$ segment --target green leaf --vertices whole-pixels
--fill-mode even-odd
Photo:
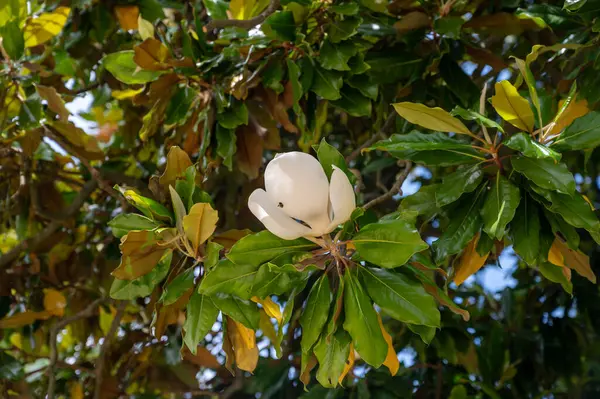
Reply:
[[[23,366],[22,362],[11,356],[3,350],[0,354],[0,378],[5,381],[24,381],[24,373]]]
[[[392,104],[398,114],[409,122],[435,131],[444,132],[452,132],[460,134],[473,135],[466,126],[459,120],[451,115],[446,111],[438,107],[432,108],[426,106],[422,104],[409,102],[401,102]]]
[[[385,51],[379,52],[369,51],[365,60],[370,67],[367,72],[374,82],[381,84],[385,84],[394,83],[400,80],[409,79],[418,76],[422,70],[424,62],[423,58],[417,58],[414,54],[409,52],[400,53]]]
[[[544,209],[544,214],[551,227],[553,234],[564,237],[569,247],[574,250],[578,250],[580,243],[580,237],[578,233],[574,227],[566,222],[562,216],[552,213],[546,209]]]
[[[577,11],[584,6],[587,2],[587,0],[565,0],[563,5],[563,9],[573,12]]]
[[[323,274],[315,283],[311,289],[306,304],[305,309],[300,318],[300,324],[302,328],[301,348],[303,353],[309,353],[313,346],[317,341],[328,318],[330,305],[332,296],[329,284],[329,280],[327,274]]]
[[[463,106],[470,107],[477,103],[479,98],[479,89],[468,74],[466,74],[456,61],[449,55],[444,55],[441,59],[439,66],[440,75],[452,93],[459,99]]]
[[[351,177],[354,177],[347,167],[345,160],[343,156],[336,148],[331,145],[323,138],[316,149],[318,159],[326,174],[329,181],[333,172],[333,166],[335,166],[342,170],[348,177],[352,181]]]
[[[368,75],[364,74],[359,75],[355,75],[349,80],[347,82],[349,86],[359,90],[364,96],[369,98],[373,100],[377,100],[379,89],[379,85],[372,82]]]
[[[25,44],[24,38],[20,28],[17,20],[13,20],[3,25],[5,26],[0,26],[0,37],[3,38],[3,45],[6,52],[10,58],[14,61],[19,60],[22,56],[24,52]]]
[[[195,278],[194,271],[195,267],[190,267],[190,268],[173,279],[165,288],[160,298],[160,302],[167,306],[174,303],[186,292],[193,287]]]
[[[433,327],[440,327],[440,314],[436,303],[433,297],[426,292],[423,286],[418,280],[403,274],[390,271],[383,269],[362,267],[364,268],[360,268],[359,274],[369,295],[378,306],[385,312],[395,319],[407,323],[418,325],[423,325]]]
[[[206,255],[204,259],[204,266],[207,271],[211,271],[219,262],[220,252],[224,247],[216,242],[210,241],[206,243]]]
[[[557,213],[564,218],[566,222],[577,228],[583,228],[591,232],[600,230],[600,223],[586,200],[578,193],[570,195],[553,192],[550,193],[551,205],[546,208],[552,212]]]
[[[329,71],[319,66],[314,68],[314,76],[311,88],[312,91],[324,99],[329,100],[337,100],[341,98],[340,90],[343,84],[341,73],[334,71]]]
[[[567,278],[563,272],[564,267],[555,265],[549,262],[542,262],[539,266],[539,270],[542,275],[547,279],[555,283],[559,283],[567,293],[572,294],[573,285],[571,281]]]
[[[490,191],[487,194],[482,207],[481,212],[483,223],[483,230],[489,235],[499,240],[503,238],[507,225],[513,218],[520,201],[520,189],[503,176],[498,174],[496,180],[492,182]]]
[[[303,238],[292,240],[285,240],[276,236],[268,231],[263,231],[258,233],[245,236],[232,247],[227,256],[231,261],[243,265],[251,265],[256,267],[288,252],[309,250],[315,247],[315,244]]]
[[[420,336],[420,337],[425,344],[429,345],[435,336],[437,329],[434,327],[425,326],[421,325],[407,324],[406,326],[414,333]]]
[[[347,17],[341,21],[337,21],[331,24],[328,30],[328,39],[333,43],[337,43],[347,39],[351,37],[357,33],[357,29],[362,22],[362,18],[358,17]]]
[[[527,157],[540,159],[549,158],[558,161],[561,159],[561,154],[543,145],[532,139],[530,135],[521,132],[511,136],[507,141],[503,142],[503,144],[510,148],[520,152]]]
[[[444,231],[436,241],[431,246],[433,251],[436,264],[441,264],[441,262],[449,256],[459,253],[473,238],[480,229],[482,224],[481,217],[479,213],[479,209],[482,190],[478,190],[474,196],[470,197],[466,197],[451,210],[451,217],[448,225]]]
[[[505,132],[501,125],[496,122],[477,112],[457,106],[449,113],[453,116],[458,116],[464,120],[475,121],[487,127],[496,129],[501,132]]]
[[[299,66],[292,60],[288,58],[286,62],[288,73],[288,78],[291,83],[292,87],[293,95],[293,100],[294,104],[298,104],[304,93],[303,88],[301,82],[301,71]]]
[[[183,222],[183,218],[187,215],[187,211],[185,206],[181,198],[175,189],[170,184],[169,191],[174,212],[175,216],[176,227],[180,234],[184,234]]]
[[[202,280],[199,288],[199,292],[206,295],[211,295],[217,292],[236,295],[244,299],[249,299],[251,296],[251,292],[258,269],[258,266],[245,263],[243,264],[236,264],[223,258]]]
[[[308,272],[299,272],[292,264],[288,264],[281,266],[269,262],[260,266],[253,283],[252,292],[252,296],[257,296],[262,299],[270,295],[281,295],[289,292],[293,289],[304,284],[309,276]]]
[[[165,124],[170,125],[182,124],[185,120],[188,112],[192,106],[194,100],[197,96],[197,92],[194,90],[186,86],[187,87],[178,87],[172,96],[165,112],[166,115]]]
[[[515,252],[527,263],[531,265],[536,264],[540,251],[540,217],[539,210],[534,201],[527,195],[526,195],[519,204],[514,218],[510,225],[510,232],[511,238]]]
[[[110,291],[111,298],[121,300],[131,300],[140,297],[145,297],[150,295],[157,284],[164,280],[168,273],[169,272],[172,259],[172,251],[168,251],[163,255],[158,263],[150,272],[133,280],[124,280],[114,279]]]
[[[186,319],[183,328],[185,334],[183,340],[188,347],[192,354],[196,354],[198,344],[199,344],[210,331],[218,316],[219,310],[215,305],[210,297],[206,296],[194,291],[192,294],[186,310]]]
[[[223,0],[202,0],[202,2],[207,11],[208,15],[213,19],[228,19],[227,12],[229,5],[229,3]]]
[[[349,41],[337,44],[333,44],[329,41],[325,41],[322,46],[319,53],[318,60],[321,66],[328,70],[347,71],[351,70],[347,63],[348,63],[349,59],[357,53],[357,48]]]
[[[439,211],[436,200],[436,195],[439,185],[430,185],[426,186],[422,186],[415,194],[408,196],[402,200],[400,209],[404,210],[417,212],[417,215],[423,215],[428,219],[430,218]]]
[[[359,91],[346,86],[340,91],[341,98],[331,103],[332,104],[346,111],[350,115],[359,117],[360,116],[371,116],[372,108],[371,100],[363,95]]]
[[[455,39],[459,39],[461,34],[462,25],[466,22],[462,17],[456,16],[445,16],[434,21],[434,29],[437,34],[445,36],[449,38]]]
[[[315,347],[314,352],[319,363],[319,368],[316,374],[317,380],[323,387],[330,388],[334,388],[338,385],[338,381],[343,372],[350,353],[352,340],[349,334],[345,331],[340,329],[330,338],[323,336]]]
[[[551,145],[552,148],[560,151],[579,150],[592,149],[600,145],[600,112],[592,111],[587,114],[577,119],[563,131]]]
[[[416,228],[401,220],[392,220],[369,224],[362,228],[359,232],[352,240],[359,255],[367,261],[386,268],[392,268],[400,266],[404,264],[416,253],[428,248],[427,244],[422,240]]]
[[[230,129],[234,129],[241,125],[247,125],[249,116],[247,106],[242,102],[234,102],[231,107],[225,110],[225,112],[218,114],[217,119],[220,125],[224,128]]]
[[[275,59],[274,61],[270,62],[267,68],[265,68],[261,74],[263,85],[273,90],[277,93],[281,93],[284,91],[284,87],[282,83],[284,72],[283,65],[280,59]]]
[[[554,160],[545,158],[539,159],[535,159],[519,156],[511,158],[511,163],[514,169],[536,184],[539,187],[550,190],[554,190],[566,194],[571,194],[575,192],[576,188],[576,184],[572,174],[564,163],[555,163]]]
[[[151,71],[140,69],[133,59],[134,55],[134,50],[127,50],[108,54],[102,59],[102,63],[107,70],[117,79],[122,82],[128,84],[140,84],[150,82],[156,80],[164,71]]]
[[[174,222],[173,214],[168,209],[158,202],[152,199],[142,196],[134,191],[129,189],[123,188],[119,186],[113,186],[118,191],[125,197],[127,201],[143,213],[147,218],[163,220],[170,222]]]
[[[237,149],[236,145],[237,137],[234,129],[228,129],[223,127],[219,124],[216,129],[217,146],[216,151],[219,156],[223,158],[223,164],[231,171],[233,168],[233,157]]]
[[[260,311],[256,304],[248,300],[245,300],[234,296],[221,293],[217,293],[210,296],[210,298],[216,307],[222,312],[236,321],[253,330],[258,330],[260,321]]]
[[[349,15],[352,16],[357,14],[359,10],[359,6],[357,3],[351,2],[347,2],[349,3],[344,3],[336,4],[331,6],[330,9],[331,10],[337,14],[345,15]]]
[[[475,190],[482,180],[483,178],[483,172],[478,164],[473,166],[460,168],[454,172],[445,176],[442,183],[437,188],[435,192],[435,197],[437,206],[440,207],[447,205],[457,200],[465,193],[469,193]]]
[[[263,25],[263,31],[269,36],[276,39],[284,41],[294,41],[296,38],[296,29],[293,12],[291,11],[278,11],[267,18]],[[269,28],[271,29],[265,29],[265,25]]]
[[[344,276],[345,291],[344,296],[344,300],[345,320],[342,327],[351,335],[355,348],[363,360],[374,367],[379,367],[384,361],[387,355],[388,347],[380,328],[378,319],[371,300],[358,280],[357,270],[350,269],[346,269]]]
[[[407,134],[394,134],[389,139],[380,141],[367,148],[366,151],[379,150],[386,151],[395,157],[404,160],[408,159],[417,162],[422,162],[431,165],[437,165],[444,166],[485,161],[485,159],[482,155],[473,149],[470,144],[464,143],[445,134],[441,133],[436,133],[424,134],[414,130]]]
[[[120,238],[127,234],[129,231],[136,230],[152,230],[160,226],[158,223],[144,216],[130,213],[131,214],[121,214],[112,219],[108,224],[112,231],[115,237]]]

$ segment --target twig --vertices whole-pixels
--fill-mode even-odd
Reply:
[[[104,374],[104,367],[107,353],[110,347],[111,340],[120,324],[121,319],[124,313],[127,301],[121,301],[118,306],[116,314],[111,324],[108,332],[104,339],[104,341],[101,346],[96,365],[96,378],[94,395],[94,399],[100,399]]]
[[[412,162],[406,161],[404,169],[398,176],[395,183],[389,191],[382,195],[372,200],[363,206],[363,209],[366,210],[387,200],[391,198],[395,195],[399,193],[401,194],[401,189],[402,185],[410,172],[412,168]]]
[[[21,251],[28,248],[35,247],[46,240],[62,226],[62,222],[58,221],[52,221],[37,235],[27,240],[20,242],[8,252],[1,256],[0,257],[0,269],[4,268],[10,263],[19,257]],[[94,180],[89,180],[83,187],[79,193],[65,211],[65,214],[71,217],[77,213],[85,201],[97,187],[97,182]]]
[[[391,111],[389,115],[384,124],[377,133],[376,133],[369,139],[363,143],[360,147],[353,151],[350,155],[346,157],[346,164],[358,157],[363,149],[368,147],[375,143],[377,140],[385,138],[386,133],[392,126],[395,121],[396,117],[395,111]]]
[[[54,399],[55,392],[56,378],[55,369],[58,361],[57,340],[58,333],[67,325],[80,319],[90,317],[94,315],[99,305],[107,299],[105,298],[98,298],[81,311],[71,316],[64,318],[56,323],[50,330],[50,354],[49,358],[50,362],[48,368],[48,384],[47,399]]]
[[[225,20],[212,20],[205,26],[207,31],[211,31],[217,29],[221,29],[227,27],[233,26],[249,30],[265,21],[265,20],[279,8],[280,4],[280,0],[271,0],[269,4],[265,10],[258,15],[250,19],[246,20],[231,19]]]
[[[234,382],[221,393],[219,397],[223,399],[227,399],[233,396],[237,392],[243,388],[244,382],[244,376],[242,370],[236,367],[236,370]]]

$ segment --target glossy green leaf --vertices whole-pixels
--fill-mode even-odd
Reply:
[[[351,87],[359,90],[362,95],[371,99],[372,100],[376,100],[378,96],[379,90],[379,85],[372,82],[370,76],[363,74],[354,76],[346,83]]]
[[[546,209],[544,209],[544,214],[551,227],[553,233],[564,238],[571,249],[576,250],[579,248],[580,241],[580,237],[575,227],[566,222],[563,217],[557,214],[552,213]]]
[[[328,338],[323,335],[315,347],[314,352],[319,363],[319,368],[316,374],[317,379],[321,385],[327,388],[334,388],[338,385],[338,381],[343,372],[350,353],[352,340],[349,334],[340,328],[334,335]]]
[[[235,102],[231,107],[227,109],[216,117],[220,125],[224,128],[233,129],[241,125],[247,125],[249,118],[248,110],[244,102]]]
[[[7,23],[3,26],[0,25],[0,37],[3,38],[3,46],[6,52],[11,59],[15,61],[21,58],[23,54],[25,46],[25,42],[23,36],[23,34],[16,19]]]
[[[551,148],[555,149],[558,151],[581,150],[596,148],[600,143],[600,112],[592,111],[587,114],[577,119],[561,133],[551,145]]]
[[[491,186],[486,196],[481,210],[481,214],[483,222],[483,230],[491,236],[499,240],[503,238],[508,224],[513,218],[521,198],[520,189],[502,175],[498,174],[496,180],[491,182]]]
[[[253,282],[252,295],[260,298],[264,298],[270,295],[279,295],[287,293],[298,287],[302,286],[310,275],[306,272],[300,272],[291,264],[280,266],[269,262],[260,266]]]
[[[328,318],[330,305],[332,296],[327,275],[323,274],[321,278],[315,282],[309,293],[305,308],[300,319],[300,324],[302,328],[301,348],[304,353],[309,353],[313,346],[319,338]]]
[[[340,21],[337,21],[330,25],[328,32],[328,39],[333,43],[337,43],[341,41],[345,40],[351,37],[357,33],[357,29],[362,22],[362,18],[358,17],[347,17]]]
[[[160,302],[167,306],[174,303],[185,293],[194,286],[194,282],[195,276],[194,271],[195,267],[190,267],[190,268],[173,279],[165,288],[160,298]]]
[[[219,262],[210,273],[207,274],[202,280],[199,288],[199,292],[206,295],[210,295],[218,292],[228,294],[236,295],[244,299],[248,299],[252,296],[251,293],[255,277],[258,271],[258,266],[246,263],[242,264],[237,264],[225,259]]]
[[[248,300],[242,299],[234,295],[228,295],[221,293],[217,293],[210,296],[210,298],[216,307],[222,312],[236,321],[253,330],[258,330],[260,321],[260,313],[259,309],[255,303]]]
[[[370,296],[377,305],[385,312],[395,319],[407,323],[418,325],[423,325],[433,327],[440,327],[440,314],[436,303],[433,297],[426,292],[423,286],[418,280],[403,274],[390,271],[383,269],[363,267],[359,271],[360,277]]]
[[[515,252],[526,262],[531,265],[535,264],[539,256],[540,250],[540,215],[539,208],[529,196],[525,196],[521,201],[518,207],[513,220],[510,225],[510,232],[511,238]]]
[[[318,60],[322,67],[328,70],[345,71],[349,71],[350,69],[348,62],[351,57],[356,54],[357,48],[349,41],[337,44],[333,44],[332,42],[327,40],[323,44],[320,50]]]
[[[232,247],[227,256],[230,260],[241,265],[251,265],[256,267],[273,259],[287,252],[309,250],[315,247],[315,244],[303,238],[292,240],[285,240],[276,236],[267,230],[258,233],[245,236]]]
[[[454,116],[458,116],[464,120],[475,121],[487,127],[491,128],[496,129],[501,132],[504,132],[504,130],[500,124],[475,111],[458,106],[457,106],[449,113]]]
[[[556,163],[551,159],[544,158],[540,159],[535,159],[519,156],[511,158],[511,163],[514,169],[536,184],[539,187],[550,190],[554,190],[566,194],[571,194],[575,192],[576,186],[574,178],[572,174],[564,163]]]
[[[427,186],[422,186],[415,194],[408,196],[402,200],[400,209],[410,211],[415,211],[419,215],[423,215],[427,218],[431,217],[439,211],[436,199],[436,193],[440,185],[429,185]]]
[[[231,171],[233,167],[233,157],[237,149],[236,144],[237,137],[234,129],[228,129],[218,125],[216,129],[217,148],[216,149],[217,155],[223,158],[223,164]]]
[[[164,206],[155,200],[143,196],[130,189],[123,188],[119,186],[113,187],[125,197],[127,201],[143,213],[147,218],[156,219],[172,222],[175,220],[172,213]]]
[[[263,28],[267,35],[276,39],[284,41],[294,41],[296,38],[296,29],[293,12],[291,11],[278,11],[267,18],[264,23]],[[265,29],[266,26],[270,29]]]
[[[334,71],[329,71],[317,66],[314,70],[314,75],[311,90],[324,99],[329,100],[337,100],[341,98],[340,90],[343,84],[341,73]]]
[[[210,297],[201,294],[195,291],[192,294],[186,310],[186,319],[183,328],[185,332],[183,340],[193,355],[196,354],[198,345],[210,331],[218,316],[219,310],[212,301]]]
[[[386,268],[392,268],[400,266],[406,263],[414,254],[428,248],[427,244],[421,239],[419,232],[415,228],[404,221],[400,220],[392,220],[369,224],[362,228],[359,232],[352,240],[360,256],[367,261]]]
[[[346,111],[350,115],[359,117],[360,116],[371,116],[372,108],[371,100],[363,95],[360,91],[349,87],[344,87],[340,92],[341,98],[331,103],[332,104]]]
[[[482,180],[483,178],[483,172],[478,164],[473,166],[460,168],[456,171],[445,176],[442,183],[438,185],[435,191],[436,205],[440,207],[447,205],[457,200],[465,193],[469,193],[475,190]]]
[[[127,234],[129,231],[136,230],[153,230],[161,225],[149,218],[138,214],[128,213],[130,214],[121,214],[112,219],[108,224],[112,231],[115,237],[120,238]]]
[[[344,303],[345,319],[342,327],[350,334],[356,350],[364,361],[374,367],[379,367],[384,361],[387,355],[388,347],[380,328],[378,318],[372,303],[364,288],[361,284],[358,278],[357,270],[346,269],[344,276],[345,291],[344,298]]]
[[[333,166],[340,168],[348,176],[351,181],[354,176],[349,170],[343,156],[336,148],[331,145],[323,138],[319,144],[316,150],[318,159],[322,166],[326,174],[328,179],[331,179],[331,175],[333,172]]]
[[[421,325],[407,324],[405,325],[414,333],[420,336],[420,337],[425,344],[429,345],[435,336],[437,329],[434,327],[425,326]]]
[[[503,144],[510,148],[520,152],[527,157],[541,159],[546,158],[550,158],[558,162],[561,158],[561,154],[548,147],[545,146],[532,139],[530,135],[521,132],[513,135],[507,140]]]
[[[573,285],[571,281],[567,278],[563,272],[564,266],[557,266],[549,262],[542,262],[539,266],[539,270],[542,275],[547,279],[553,282],[560,284],[567,293],[572,294],[573,289]]]
[[[570,195],[552,192],[550,193],[551,205],[546,207],[551,211],[559,214],[571,225],[578,228],[583,228],[589,231],[598,231],[600,228],[600,222],[590,207],[589,203],[578,193]]]
[[[128,84],[140,84],[150,82],[155,80],[164,72],[160,71],[150,71],[141,69],[134,61],[134,50],[127,50],[108,54],[102,59],[102,63],[107,70],[117,79],[122,82]]]

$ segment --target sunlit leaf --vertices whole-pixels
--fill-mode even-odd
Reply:
[[[534,123],[534,115],[528,101],[519,95],[516,88],[507,80],[496,83],[495,88],[496,93],[491,99],[492,104],[500,116],[509,123],[518,128],[529,132],[533,131]]]
[[[70,7],[58,7],[53,12],[43,13],[36,17],[28,19],[23,30],[25,42],[25,47],[33,47],[44,43],[56,36],[60,33],[65,25],[71,11]]]

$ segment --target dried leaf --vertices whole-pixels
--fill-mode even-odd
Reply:
[[[18,328],[24,326],[29,325],[38,320],[45,320],[53,316],[47,311],[38,312],[30,311],[26,311],[5,318],[0,320],[0,329]]]
[[[230,249],[236,242],[247,235],[253,233],[248,229],[239,230],[237,229],[232,229],[216,235],[214,236],[212,241],[221,245],[226,249]]]
[[[399,361],[395,350],[393,346],[393,342],[391,337],[385,328],[382,321],[381,314],[377,313],[380,328],[382,332],[383,336],[385,340],[388,345],[388,352],[385,360],[383,364],[388,368],[392,376],[394,376],[397,374],[399,367]]]
[[[44,297],[44,309],[49,313],[54,316],[58,316],[60,317],[64,316],[65,309],[66,305],[66,300],[63,294],[58,291],[54,289],[46,289]]]
[[[259,170],[262,165],[263,157],[263,141],[254,129],[248,126],[242,126],[235,131],[237,136],[236,141],[237,149],[236,154],[236,158],[238,162],[238,168],[251,179],[257,178],[259,174]]]
[[[179,178],[185,178],[185,172],[188,167],[192,165],[192,163],[187,153],[177,146],[172,146],[167,155],[167,159],[165,171],[164,171],[159,180],[160,184],[166,186],[175,185],[175,181]]]
[[[273,301],[270,297],[266,297],[265,299],[261,299],[255,296],[250,299],[254,302],[261,304],[268,316],[276,319],[280,325],[282,321],[282,315],[281,311],[280,306]]]
[[[46,123],[54,128],[67,143],[75,147],[74,149],[78,151],[89,160],[100,160],[104,159],[104,152],[100,148],[95,137],[87,134],[81,129],[70,122],[54,121],[50,121]]]
[[[138,19],[140,15],[139,11],[139,7],[136,5],[124,5],[120,6],[115,6],[114,10],[118,21],[124,31],[130,30],[134,30],[138,29]]]
[[[150,272],[158,263],[165,253],[166,249],[158,245],[156,233],[152,231],[131,231],[122,237],[120,247],[122,255],[120,264],[111,274],[116,278],[123,280],[133,280]]]
[[[412,11],[401,17],[401,19],[394,24],[394,28],[400,33],[404,33],[409,31],[418,29],[430,26],[431,22],[428,15],[420,11]]]
[[[345,377],[348,373],[354,366],[356,354],[354,348],[354,346],[351,342],[350,346],[350,350],[349,355],[343,370],[337,382],[341,385]]]
[[[183,359],[202,367],[206,367],[214,369],[220,368],[221,366],[217,359],[206,347],[198,346],[196,351],[196,355],[193,355],[187,347],[188,346],[184,346],[183,353]]]
[[[70,114],[65,105],[62,99],[54,87],[43,86],[41,85],[36,85],[36,89],[39,95],[48,102],[48,107],[59,116],[59,119],[63,122],[67,122]]]
[[[458,285],[462,284],[468,277],[476,273],[485,263],[489,255],[489,252],[482,256],[476,251],[480,235],[479,232],[470,242],[465,249],[456,268],[453,282]]]
[[[168,48],[158,40],[150,37],[140,44],[134,47],[134,55],[133,59],[136,64],[145,70],[160,71],[170,68],[170,66],[165,62],[169,60],[170,56]]]
[[[591,282],[595,284],[596,282],[596,277],[591,268],[589,257],[580,251],[578,250],[573,250],[560,238],[556,237],[554,241],[548,256],[548,260],[553,263],[550,259],[550,254],[558,249],[564,260],[564,265],[571,269],[576,271],[580,275],[586,278]]]
[[[218,219],[218,212],[212,208],[210,204],[206,203],[197,203],[192,206],[188,215],[183,217],[183,229],[188,239],[191,243],[195,253],[197,256],[199,246],[202,244],[214,233]]]
[[[228,317],[227,320],[227,332],[235,353],[235,359],[237,367],[246,371],[253,372],[257,365],[259,354],[254,331],[235,321]]]

